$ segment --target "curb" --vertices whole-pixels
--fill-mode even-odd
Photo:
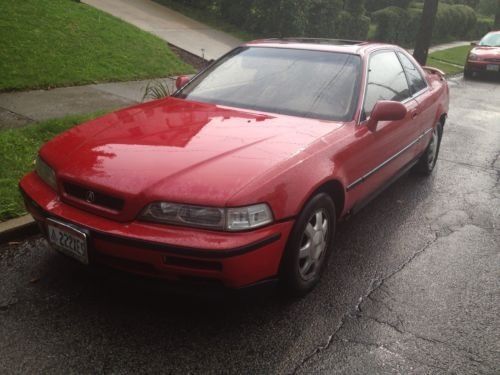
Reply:
[[[38,226],[34,219],[33,219],[31,215],[27,215],[4,222],[0,222],[0,244],[5,243],[12,240],[35,234],[39,232]]]

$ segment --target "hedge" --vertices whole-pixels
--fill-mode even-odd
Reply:
[[[311,37],[336,38],[366,39],[370,24],[370,19],[364,15],[366,0],[218,0],[172,0],[178,3],[188,6],[202,9],[243,30],[259,37],[300,37],[304,36]]]
[[[479,38],[492,29],[494,24],[491,21],[483,20],[478,20],[476,14],[472,8],[466,5],[458,4],[449,4],[443,3],[439,5],[433,36],[433,40],[437,41],[453,39],[472,39]],[[372,20],[377,26],[375,37],[377,40],[406,45],[413,43],[420,24],[422,10],[417,8],[404,9],[400,7],[390,6],[372,13]]]

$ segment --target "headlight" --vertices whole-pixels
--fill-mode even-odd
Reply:
[[[40,158],[40,156],[37,156],[36,162],[36,166],[35,168],[36,172],[41,179],[55,190],[57,190],[57,182],[55,172],[51,167]]]
[[[468,57],[468,61],[479,61],[480,59],[478,55],[474,53],[470,53]]]
[[[217,208],[186,205],[164,202],[155,202],[146,207],[139,217],[144,220],[162,223],[204,228],[217,230],[238,231],[257,228],[272,222],[273,218],[270,208],[265,204],[259,204],[251,206],[239,208]]]
[[[252,229],[257,228],[272,222],[273,220],[272,214],[270,208],[265,204],[252,205],[254,206],[238,208],[228,208],[226,211],[227,214],[226,229],[230,231],[235,231]]]

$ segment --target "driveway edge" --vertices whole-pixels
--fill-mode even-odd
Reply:
[[[0,244],[16,239],[38,233],[38,227],[35,221],[31,215],[26,215],[21,217],[13,219],[0,223]]]

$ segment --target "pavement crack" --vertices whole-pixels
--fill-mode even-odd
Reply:
[[[371,286],[364,295],[360,298],[355,306],[354,311],[355,314],[358,314],[362,312],[361,306],[366,298],[370,298],[371,295],[377,290],[389,279],[404,269],[416,258],[425,251],[440,238],[435,234],[435,238],[419,250],[417,251],[405,261],[394,270],[390,273],[384,277],[380,279],[376,279],[372,280]]]
[[[15,298],[3,303],[1,303],[0,306],[0,311],[6,311],[10,308],[18,303],[18,300]]]
[[[32,118],[27,116],[13,111],[7,108],[0,106],[0,109],[10,113],[11,114],[19,118],[27,120],[29,122],[35,122],[36,120]]]
[[[416,258],[422,253],[426,251],[430,246],[436,242],[439,238],[436,236],[433,240],[416,252],[389,274],[382,278],[372,279],[370,286],[365,294],[359,298],[353,309],[344,313],[339,324],[333,332],[328,337],[325,343],[317,346],[298,363],[291,373],[292,374],[296,374],[300,369],[304,365],[312,358],[329,348],[336,339],[335,338],[338,333],[344,326],[348,318],[357,319],[361,317],[362,310],[361,306],[365,300],[368,298],[388,280],[401,271]]]
[[[372,348],[379,348],[384,346],[379,344],[362,341],[355,340],[349,339],[340,339],[342,340],[337,340],[335,341],[340,341],[346,343],[350,343],[367,347]]]
[[[444,346],[450,350],[458,353],[465,354],[466,358],[473,362],[480,363],[484,363],[484,362],[477,353],[471,352],[471,351],[456,347],[447,341],[437,339],[431,337],[427,337],[405,329],[401,329],[394,325],[390,323],[376,318],[371,316],[363,316],[364,320],[365,319],[371,320],[377,323],[383,325],[388,326],[393,329],[400,334],[403,335],[409,336],[415,339],[427,342],[433,345],[440,345]],[[377,345],[380,347],[389,347],[394,343],[388,343]],[[342,341],[351,341],[350,339],[346,339]]]
[[[495,165],[497,162],[497,161],[500,157],[500,151],[498,151],[496,155],[494,157],[491,163],[490,164],[490,168],[496,170]]]
[[[457,161],[441,158],[440,159],[440,160],[454,164],[476,169],[479,169],[489,173],[499,170],[494,167],[495,161],[496,163],[496,157],[494,160],[488,167],[478,165],[464,162]]]
[[[389,322],[381,320],[372,316],[366,316],[365,314],[364,318],[374,321],[379,324],[388,326],[394,330],[401,334],[405,334],[407,332],[403,329],[402,329],[395,325]]]
[[[296,374],[304,364],[308,362],[311,358],[323,351],[328,349],[331,345],[337,333],[338,333],[345,323],[345,319],[347,318],[347,314],[345,314],[342,319],[340,323],[335,330],[331,335],[329,335],[328,339],[325,344],[317,346],[314,350],[304,357],[296,366],[291,373],[292,374]]]

